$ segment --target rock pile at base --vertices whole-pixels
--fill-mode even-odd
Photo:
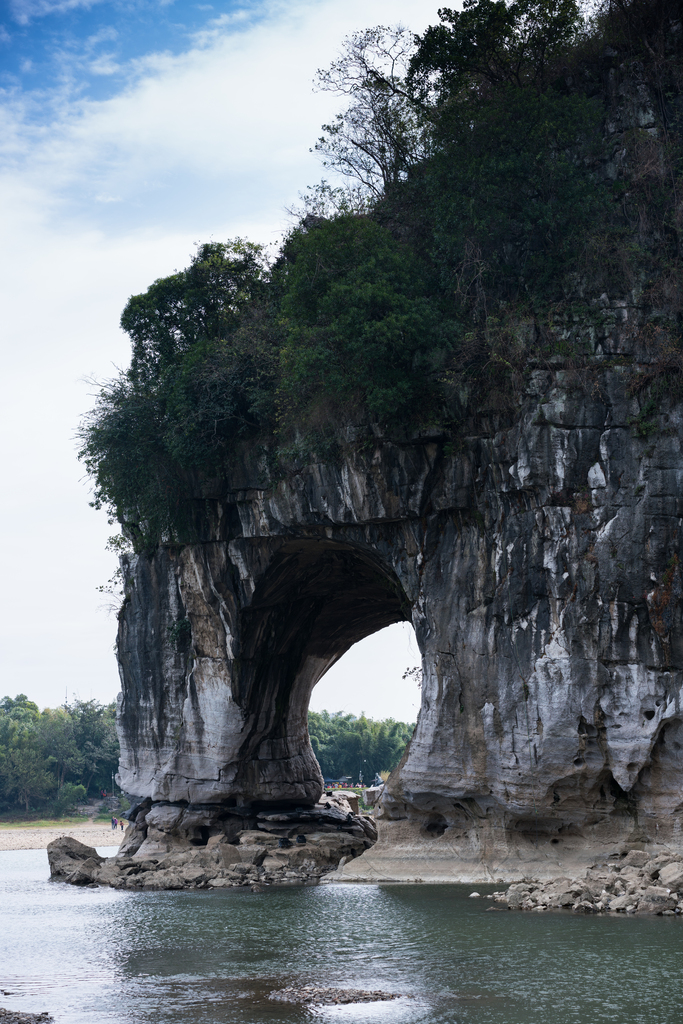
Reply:
[[[346,799],[329,796],[323,803],[307,808],[233,812],[228,808],[220,819],[215,808],[211,812],[169,804],[149,806],[138,812],[116,857],[104,858],[72,837],[62,837],[49,844],[47,850],[52,878],[80,886],[106,885],[120,889],[166,889],[251,887],[258,892],[263,885],[311,884],[371,847],[378,837],[373,819],[352,813]],[[190,821],[212,821],[211,825],[192,826]]]
[[[593,866],[582,879],[557,878],[547,882],[524,881],[513,883],[506,891],[493,894],[493,899],[512,909],[540,912],[554,908],[565,908],[577,913],[595,913],[616,912],[636,914],[654,914],[670,916],[683,913],[683,855],[663,853],[653,857],[642,850],[632,850],[617,862]]]
[[[307,985],[302,987],[289,987],[274,991],[270,995],[271,999],[287,1002],[311,1005],[337,1005],[355,1003],[362,1003],[392,1000],[398,998],[397,994],[378,990],[372,991],[352,989],[345,989]]]
[[[35,1014],[0,1008],[0,1024],[46,1024],[54,1019],[46,1012]]]

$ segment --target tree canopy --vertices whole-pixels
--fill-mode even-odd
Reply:
[[[96,700],[82,701],[77,699],[56,709],[47,708],[42,711],[22,693],[13,698],[7,696],[0,700],[0,809],[9,810],[19,807],[26,812],[40,809],[53,814],[63,813],[101,788],[110,789],[112,772],[118,771],[119,745],[115,727],[115,705],[101,705]]]
[[[132,340],[131,374],[135,377],[150,375],[157,376],[165,369],[175,364],[196,345],[229,336],[239,322],[239,312],[257,295],[264,270],[263,247],[238,238],[226,243],[212,242],[199,245],[187,269],[156,281],[144,293],[130,297],[121,317],[121,326]]]
[[[369,719],[363,715],[357,717],[350,714],[309,711],[308,721],[311,744],[325,778],[351,777],[355,784],[362,774],[364,784],[369,784],[376,774],[393,770],[399,763],[406,745],[413,733],[414,725],[396,721],[392,719],[378,720]]]
[[[237,460],[248,457],[268,483],[312,457],[335,458],[350,443],[363,446],[380,433],[399,438],[438,431],[453,445],[473,416],[511,418],[531,365],[559,354],[576,361],[585,358],[589,325],[599,294],[637,294],[665,311],[657,329],[664,345],[680,345],[680,195],[683,173],[681,118],[681,37],[663,29],[675,14],[673,0],[603,0],[587,18],[576,0],[466,0],[461,11],[443,7],[438,22],[416,37],[403,27],[367,29],[346,39],[338,60],[318,74],[318,87],[336,92],[347,104],[316,144],[328,167],[352,185],[319,184],[304,197],[304,208],[270,264],[261,247],[241,239],[200,245],[186,269],[154,282],[144,294],[131,297],[120,320],[132,343],[131,365],[101,387],[96,406],[81,425],[81,454],[95,485],[94,503],[119,520],[138,550],[193,539],[209,483],[228,477]],[[652,92],[662,127],[656,137],[635,126],[619,134],[617,158],[609,126],[617,99],[605,86],[615,63]],[[667,282],[667,302],[656,299],[657,281]]]
[[[368,217],[345,214],[304,231],[298,229],[291,234],[279,272],[283,296],[280,308],[283,343],[281,351],[282,392],[298,413],[321,396],[337,402],[356,401],[381,420],[419,398],[420,376],[416,371],[431,349],[439,318],[429,299],[429,288],[422,267],[410,249],[398,241],[389,230]]]
[[[425,99],[433,93],[442,101],[453,98],[466,99],[461,93],[474,87],[510,85],[521,87],[530,85],[539,90],[546,88],[558,60],[566,56],[575,43],[583,25],[579,3],[573,0],[464,0],[462,11],[442,7],[438,12],[440,25],[430,27],[418,38],[416,51],[411,58],[407,76],[408,85]]]

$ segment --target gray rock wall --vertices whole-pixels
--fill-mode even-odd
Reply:
[[[119,653],[122,683],[119,723],[122,745],[120,783],[126,791],[154,800],[199,804],[312,803],[321,795],[321,775],[307,739],[306,714],[311,690],[324,673],[354,642],[394,621],[412,620],[423,659],[422,708],[408,752],[386,788],[381,812],[386,839],[353,865],[357,875],[402,877],[400,863],[415,860],[409,876],[451,877],[460,863],[462,878],[509,872],[519,858],[546,864],[651,841],[682,849],[683,735],[679,531],[683,515],[683,410],[662,404],[648,436],[640,437],[633,424],[641,409],[626,387],[632,369],[605,359],[628,350],[614,328],[629,310],[604,303],[604,328],[592,337],[593,367],[583,376],[561,367],[535,370],[513,426],[498,430],[476,423],[455,454],[438,434],[400,443],[379,436],[372,451],[351,452],[338,464],[310,464],[277,483],[248,459],[227,488],[215,485],[203,494],[208,513],[203,543],[126,560],[128,598],[120,616]]]

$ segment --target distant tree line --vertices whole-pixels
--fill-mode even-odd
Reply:
[[[392,771],[398,764],[408,741],[413,733],[414,725],[389,719],[383,720],[368,719],[363,715],[356,717],[350,714],[309,711],[308,720],[311,743],[324,777],[335,778],[350,776],[354,782],[358,782],[361,772],[365,783],[371,782],[375,774]]]
[[[84,701],[78,699],[54,709],[47,708],[42,711],[22,693],[13,698],[6,696],[0,700],[0,810],[6,812],[21,810],[25,812],[36,811],[59,816],[104,789],[111,790],[111,776],[118,768],[119,744],[115,728],[115,704],[103,705],[96,700]]]
[[[104,790],[111,791],[111,775],[118,770],[119,744],[115,726],[115,703],[104,705],[95,700],[83,701],[78,699],[54,709],[47,708],[42,711],[22,693],[13,698],[6,696],[0,700],[0,812],[38,812],[59,816]],[[415,726],[394,719],[376,720],[349,714],[310,711],[308,716],[311,744],[325,777],[336,778],[350,775],[355,783],[361,773],[366,784],[378,773],[392,771],[399,761]]]

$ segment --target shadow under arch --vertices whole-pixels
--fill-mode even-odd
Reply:
[[[293,540],[282,545],[257,584],[250,605],[241,612],[240,649],[233,693],[245,716],[242,755],[237,788],[254,803],[287,802],[302,804],[315,803],[323,791],[323,779],[308,736],[307,715],[311,692],[324,673],[358,641],[397,621],[411,621],[411,606],[394,571],[360,548],[331,541]]]

